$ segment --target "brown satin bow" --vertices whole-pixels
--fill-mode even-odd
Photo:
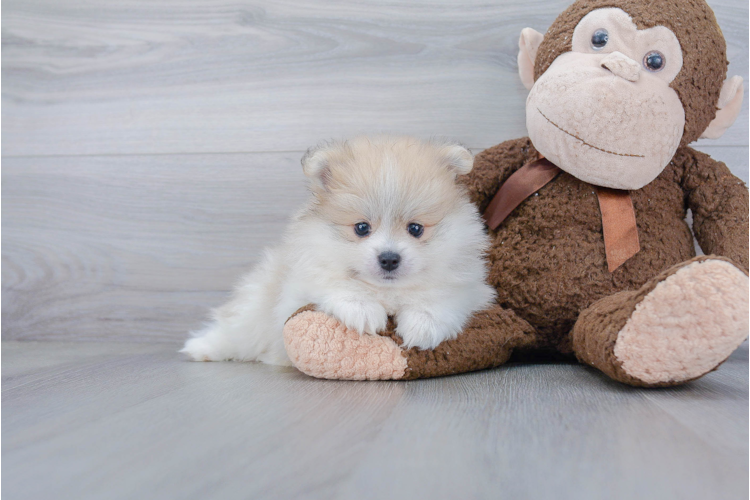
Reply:
[[[629,191],[596,187],[597,196],[601,213],[606,257],[609,271],[613,272],[639,251],[640,247],[634,209]],[[557,177],[562,170],[544,157],[526,164],[510,176],[502,185],[483,214],[486,223],[492,230],[496,230],[509,214],[526,199]]]

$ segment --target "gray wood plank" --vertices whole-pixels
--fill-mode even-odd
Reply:
[[[634,389],[611,382],[592,370],[575,364],[513,365],[462,376],[411,382],[341,382],[310,379],[293,369],[241,363],[192,363],[183,361],[170,346],[155,344],[24,342],[2,342],[3,392],[3,495],[10,499],[74,498],[79,499],[387,498],[666,499],[748,499],[748,351],[745,343],[719,370],[683,387],[663,390]]]
[[[569,0],[497,1],[384,3],[374,0],[315,2],[302,0],[243,3],[175,0],[160,3],[146,0],[100,1],[11,0],[4,2],[2,75],[3,155],[36,155],[251,152],[303,150],[323,138],[349,136],[360,131],[452,136],[477,149],[526,134],[523,107],[527,95],[516,74],[517,39],[522,28],[528,26],[544,31]],[[748,3],[741,0],[713,0],[712,4],[728,42],[731,72],[748,80]],[[716,145],[748,145],[747,91],[739,122]]]
[[[219,305],[242,273],[251,268],[265,246],[277,243],[290,215],[301,206],[307,195],[299,160],[301,152],[247,155],[218,155],[32,158],[6,159],[3,166],[2,313],[4,338],[27,339],[105,339],[169,341],[185,337],[189,329],[198,328],[212,306]]]
[[[675,391],[647,393],[646,397],[681,425],[698,433],[704,441],[717,445],[723,450],[747,453],[748,433],[748,423],[746,409],[747,403],[743,400],[747,395],[747,370],[732,370],[726,372],[720,383],[698,394],[692,391]],[[725,425],[716,425],[716,412],[720,412]],[[723,400],[722,404],[714,407],[708,402],[714,400]],[[728,362],[737,364],[740,353]],[[742,348],[747,349],[747,342]]]

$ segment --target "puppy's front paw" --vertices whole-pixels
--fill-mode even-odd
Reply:
[[[384,307],[378,303],[372,302],[343,301],[338,303],[327,312],[343,323],[347,327],[361,333],[376,334],[386,328],[387,322],[387,314]]]
[[[398,315],[396,332],[403,340],[403,347],[408,349],[414,347],[424,350],[433,349],[445,340],[455,338],[458,333],[458,329],[428,313],[423,311],[412,311],[408,310],[403,312]]]

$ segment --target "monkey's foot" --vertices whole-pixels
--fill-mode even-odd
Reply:
[[[581,313],[572,333],[573,348],[578,359],[597,368],[616,380],[635,386],[671,386],[695,379],[717,368],[748,336],[748,276],[728,259],[712,256],[700,256],[672,267],[655,277],[638,290],[623,291],[599,300]]]
[[[378,336],[360,334],[345,327],[337,320],[308,306],[297,311],[287,322],[284,329],[284,339],[288,355],[292,362],[300,371],[317,378],[359,380],[404,380],[442,376],[490,368],[506,362],[515,348],[532,347],[536,341],[536,333],[532,327],[513,312],[496,305],[486,310],[475,313],[456,339],[445,341],[434,349],[424,350],[413,348],[406,350],[400,347],[402,341],[395,332],[396,326],[393,320],[389,319],[386,329]]]
[[[715,259],[693,261],[657,284],[639,303],[618,335],[614,348],[614,354],[627,374],[648,384],[685,381],[697,378],[717,367],[748,337],[748,277],[738,268],[728,261]]]
[[[296,312],[286,323],[283,332],[287,353],[294,366],[305,374],[318,378],[352,380],[390,380],[403,378],[407,368],[407,362],[400,347],[390,337],[363,334],[347,328],[337,320],[308,306]]]

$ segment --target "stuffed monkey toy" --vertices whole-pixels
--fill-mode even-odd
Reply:
[[[493,242],[489,252],[489,281],[497,290],[497,305],[473,316],[459,336],[431,350],[401,349],[392,319],[380,336],[360,335],[309,305],[290,317],[283,332],[288,353],[296,368],[315,377],[338,379],[410,379],[444,375],[499,366],[517,354],[526,357],[545,352],[574,357],[618,381],[635,386],[670,386],[693,380],[717,368],[748,336],[748,189],[723,164],[687,146],[700,137],[717,138],[734,122],[741,108],[743,89],[741,77],[727,78],[726,44],[713,13],[704,0],[577,0],[556,19],[545,35],[528,28],[520,34],[518,64],[521,80],[530,91],[526,103],[528,137],[505,142],[478,154],[472,171],[459,179],[484,215]],[[706,256],[695,257],[693,234]],[[685,221],[688,208],[693,212],[693,233]]]

